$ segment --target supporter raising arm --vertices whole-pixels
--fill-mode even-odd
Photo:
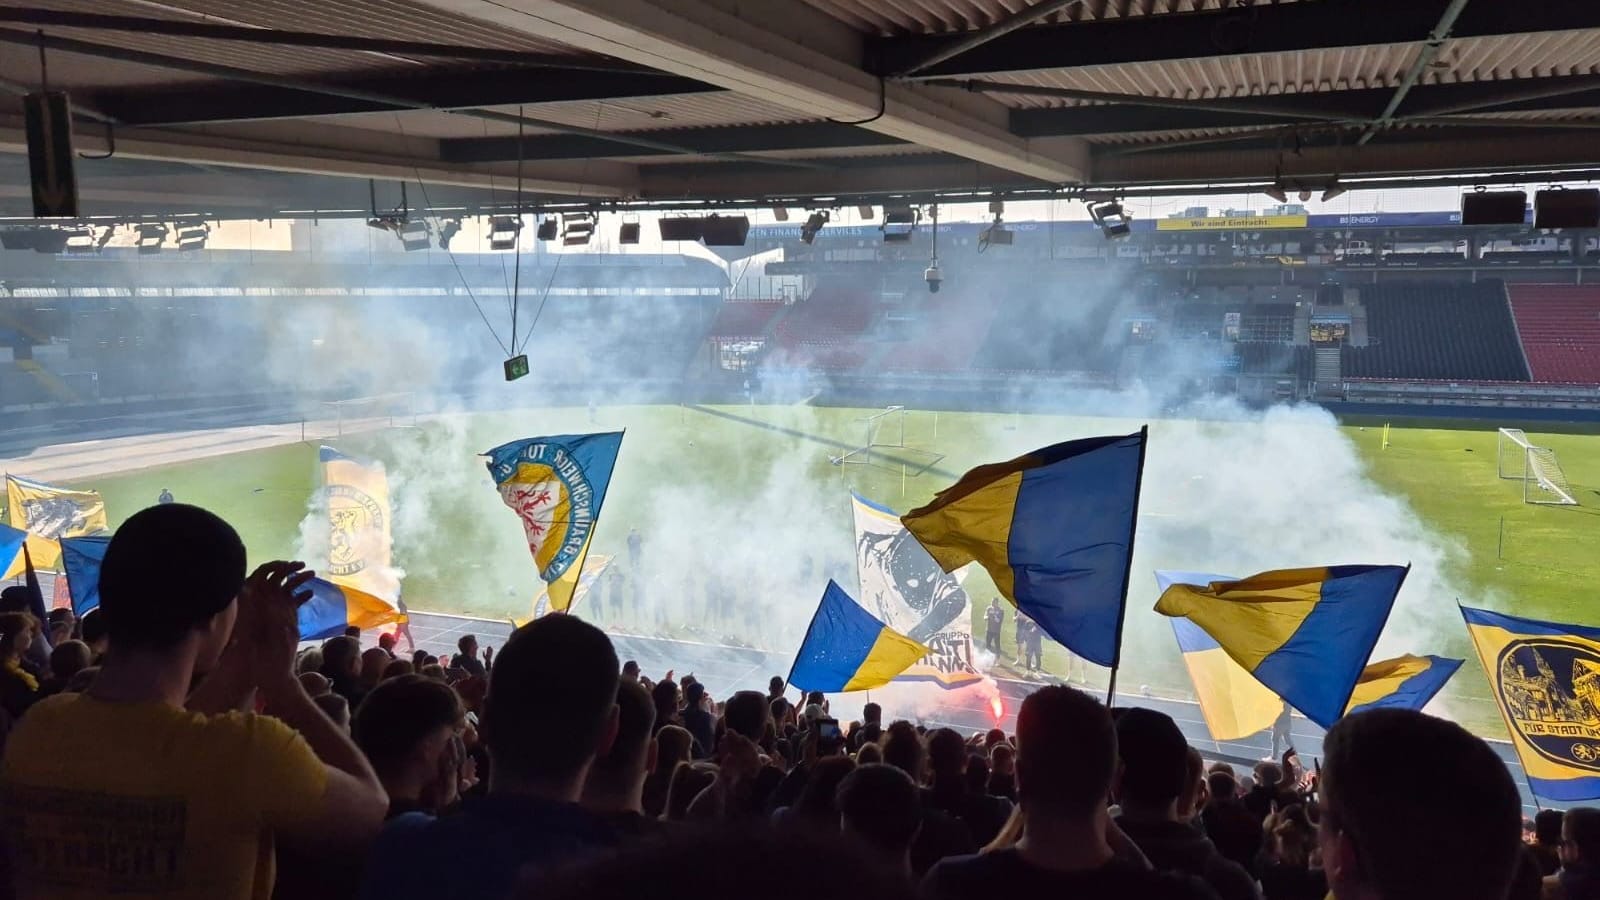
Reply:
[[[12,735],[0,773],[4,836],[11,850],[15,895],[24,898],[267,898],[275,880],[275,839],[301,840],[312,853],[346,856],[376,834],[386,803],[380,784],[354,747],[311,702],[292,675],[295,596],[304,577],[299,564],[270,563],[245,582],[245,547],[228,523],[197,507],[174,503],[149,508],[126,520],[108,546],[101,573],[101,608],[109,643],[106,659],[87,694],[61,694],[38,703]],[[212,714],[185,708],[191,683],[210,672],[222,677],[199,696],[198,708],[234,707],[258,687],[271,716],[237,711]],[[228,651],[229,665],[218,665],[240,619],[244,627]]]

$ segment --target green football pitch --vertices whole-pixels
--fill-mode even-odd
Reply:
[[[613,556],[632,583],[626,544],[629,528],[639,529],[651,577],[645,609],[589,601],[588,614],[623,627],[787,649],[797,640],[828,573],[853,586],[852,490],[901,512],[922,503],[968,468],[1064,439],[1136,431],[1142,419],[909,411],[866,421],[876,410],[800,406],[543,408],[430,419],[418,426],[352,435],[335,443],[341,451],[384,461],[391,479],[396,564],[405,571],[405,596],[413,607],[492,617],[526,615],[536,582],[517,518],[501,506],[477,453],[518,437],[626,428],[627,434],[596,533],[593,553]],[[1580,506],[1525,505],[1521,483],[1497,477],[1495,425],[1395,422],[1383,447],[1381,421],[1339,425],[1320,410],[1224,421],[1153,421],[1124,657],[1123,687],[1181,694],[1188,689],[1170,632],[1152,611],[1156,567],[1239,575],[1265,568],[1357,562],[1417,564],[1391,624],[1403,651],[1471,656],[1453,601],[1536,617],[1600,624],[1600,610],[1586,588],[1600,580],[1600,436],[1527,430],[1532,441],[1555,450]],[[318,480],[315,444],[297,444],[87,480],[106,500],[113,526],[169,488],[181,500],[212,508],[237,525],[255,560],[318,553],[300,535]],[[1493,719],[1474,662],[1446,689],[1464,719]],[[986,575],[974,567],[964,581],[976,609],[995,595]],[[1069,663],[1059,646],[1046,649],[1044,670],[1066,675]],[[1011,671],[1014,654],[1009,615],[998,666]],[[713,591],[735,596],[734,611],[698,598]]]

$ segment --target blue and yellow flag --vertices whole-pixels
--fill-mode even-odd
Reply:
[[[1171,622],[1203,716],[1213,739],[1219,741],[1239,740],[1270,728],[1281,713],[1284,701],[1231,658],[1211,636],[1187,618],[1174,617]],[[1158,571],[1156,575],[1159,588],[1164,591],[1174,583],[1201,584],[1234,580],[1227,576],[1182,572]]]
[[[809,626],[790,673],[788,683],[800,690],[832,693],[868,690],[885,685],[929,652],[929,648],[889,628],[869,613],[831,579]]]
[[[12,572],[13,564],[21,566],[22,550],[27,538],[27,532],[4,524],[0,524],[0,572],[8,573],[3,577],[13,577]]]
[[[398,621],[400,614],[394,605],[385,600],[348,586],[336,584],[323,578],[311,578],[304,587],[311,592],[310,598],[298,608],[297,615],[300,641],[319,640],[339,635],[350,625],[363,629],[372,628]]]
[[[74,614],[81,617],[100,604],[99,590],[101,566],[110,541],[110,537],[97,537],[68,538],[61,540],[63,565]]]
[[[103,499],[97,492],[66,489],[9,474],[6,478],[8,519],[12,527],[28,532],[27,545],[35,567],[43,569],[59,569],[61,553],[59,539],[105,533],[109,529]],[[9,578],[21,573],[23,564],[19,560],[12,563],[3,577]]]
[[[1214,639],[1231,658],[1309,719],[1327,729],[1343,714],[1410,567],[1357,565],[1267,571],[1241,580],[1194,584],[1174,583],[1163,592],[1154,609],[1163,615],[1188,617]]]
[[[329,525],[328,565],[325,573],[330,581],[394,603],[400,594],[400,573],[392,565],[391,511],[386,473],[381,463],[359,461],[324,445],[319,452]]]
[[[1369,664],[1364,670],[1347,706],[1346,714],[1381,708],[1400,708],[1420,711],[1456,672],[1464,660],[1435,656],[1408,655]]]
[[[569,611],[624,434],[616,433],[538,437],[508,443],[487,452],[488,468],[506,505],[519,515],[541,580],[547,584],[550,612]]]
[[[1600,799],[1600,628],[1532,620],[1463,607],[1462,613],[1533,792],[1539,798],[1566,802]]]
[[[580,570],[576,567],[570,569],[559,581],[575,580],[576,584],[571,589],[569,608],[581,601],[597,586],[612,560],[611,556],[600,554],[590,554],[582,567],[581,577],[577,577]],[[538,618],[550,610],[550,586],[542,586],[535,595],[533,603],[533,618]],[[516,627],[525,624],[528,620],[523,620]],[[563,590],[558,582],[557,591]]]
[[[1105,666],[1117,664],[1147,433],[1144,429],[1133,435],[1092,438],[1053,445],[1007,462],[974,468],[928,504],[903,516],[903,523],[947,573],[975,561],[987,569],[1000,593],[1056,640],[1080,656]]]

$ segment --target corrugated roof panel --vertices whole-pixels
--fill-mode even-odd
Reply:
[[[808,4],[864,33],[883,35],[921,35],[978,30],[1008,17],[1019,10],[1036,5],[1039,0],[805,0]],[[1086,0],[1039,19],[1036,24],[1160,15],[1218,9],[1238,5],[1234,0]],[[1251,5],[1265,5],[1296,0],[1243,0]]]
[[[216,23],[319,32],[344,35],[490,47],[548,53],[574,53],[571,47],[431,7],[399,0],[251,0],[246,4],[231,0],[162,0],[158,3],[141,0],[6,0],[6,4],[124,15],[210,21]]]
[[[1396,44],[1346,49],[1179,60],[994,74],[982,80],[1112,93],[1197,99],[1202,98],[1267,95],[1394,86],[1399,81],[1416,53],[1416,44]],[[1073,101],[1055,98],[1000,94],[1009,105],[1020,107],[1044,107],[1072,105]],[[1427,80],[1449,80],[1434,72]]]

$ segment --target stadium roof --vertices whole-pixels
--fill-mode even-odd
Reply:
[[[509,203],[520,161],[524,189],[544,202],[857,200],[899,193],[1012,191],[1145,185],[1288,185],[1292,190],[1377,176],[1581,169],[1600,162],[1600,3],[1584,0],[803,0],[162,0],[0,0],[0,116],[0,215],[26,211],[20,94],[47,85],[72,94],[80,151],[113,156],[79,164],[86,213],[206,211],[236,215],[366,209],[368,177],[389,183],[379,206],[398,205],[396,182],[412,182],[411,206],[482,208]]]

